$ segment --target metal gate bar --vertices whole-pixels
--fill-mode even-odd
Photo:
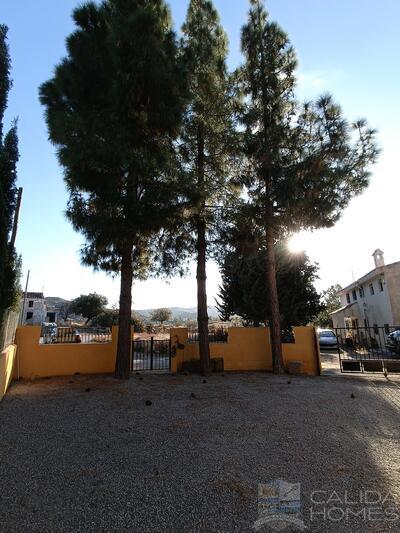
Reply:
[[[132,341],[132,371],[166,371],[170,370],[171,360],[170,362],[171,348],[170,339],[156,339],[152,337],[149,339],[138,339]]]
[[[386,325],[386,326],[334,328],[334,330],[338,341],[337,346],[339,357],[341,372],[358,373],[400,373],[400,334],[398,343],[395,339],[400,328]]]

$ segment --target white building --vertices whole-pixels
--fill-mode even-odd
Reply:
[[[56,322],[56,313],[54,309],[50,309],[47,305],[43,293],[39,292],[27,292],[24,302],[22,320],[22,324],[27,325],[40,325],[44,322]]]
[[[400,262],[396,262],[389,265],[385,265],[383,252],[378,248],[373,254],[375,265],[374,269],[338,292],[341,299],[341,308],[331,314],[334,327],[353,327],[390,326],[400,326]]]

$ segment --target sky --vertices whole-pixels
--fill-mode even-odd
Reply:
[[[352,201],[335,227],[312,233],[302,232],[293,242],[299,248],[304,248],[312,260],[318,263],[320,268],[317,289],[322,290],[334,283],[348,284],[373,268],[372,252],[379,247],[384,251],[387,263],[400,260],[398,211],[400,194],[399,166],[396,161],[400,144],[400,109],[398,101],[400,83],[398,22],[400,18],[400,0],[336,0],[331,2],[311,0],[270,0],[265,3],[271,17],[287,31],[299,58],[297,96],[301,99],[316,98],[319,94],[329,92],[340,103],[348,120],[366,117],[372,127],[378,129],[378,142],[382,151],[378,163],[373,168],[370,186],[363,194]],[[6,115],[6,124],[18,116],[18,123],[21,155],[18,167],[18,185],[24,188],[17,247],[23,258],[23,285],[30,269],[29,291],[44,291],[47,296],[59,296],[69,299],[92,291],[106,295],[111,305],[118,304],[119,280],[80,265],[79,252],[83,237],[74,232],[64,215],[67,199],[62,170],[58,165],[54,147],[50,144],[38,96],[38,86],[51,77],[55,66],[65,54],[65,39],[73,29],[71,11],[82,2],[75,0],[0,0],[0,22],[9,26],[9,42],[12,64],[13,86]],[[154,280],[133,284],[133,302],[136,309],[170,306],[192,307],[196,305],[196,281],[193,267],[186,279]],[[230,42],[229,66],[233,69],[241,63],[240,33],[248,8],[248,0],[214,0]],[[170,5],[176,29],[180,28],[186,13],[188,0],[170,0]],[[209,305],[213,305],[218,290],[219,276],[216,265],[209,263],[208,268]]]

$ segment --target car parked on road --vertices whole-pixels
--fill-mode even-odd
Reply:
[[[329,329],[320,329],[322,330],[318,330],[318,335],[320,348],[324,349],[331,348],[337,348],[338,344],[338,340],[333,330]]]
[[[386,343],[388,350],[392,353],[400,354],[400,330],[395,330],[388,335],[386,339]]]

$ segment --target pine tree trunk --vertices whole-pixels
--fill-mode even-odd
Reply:
[[[121,277],[120,299],[119,316],[119,326],[117,352],[115,371],[115,377],[119,379],[128,379],[130,372],[130,363],[131,345],[132,341],[131,336],[131,316],[132,294],[132,282],[133,278],[132,257],[132,251],[131,247],[127,247],[122,254]]]
[[[206,238],[206,224],[203,217],[205,208],[203,200],[200,208],[199,219],[197,225],[197,293],[199,346],[201,370],[203,375],[208,375],[210,371],[210,354],[208,338],[208,314],[207,303],[206,280],[206,251],[207,247]],[[205,158],[204,147],[205,149],[203,126],[199,123],[197,134],[197,175],[199,191],[203,194],[205,174]]]
[[[201,370],[203,375],[208,375],[210,371],[210,355],[208,337],[208,312],[207,303],[206,280],[206,236],[205,223],[201,221],[198,223],[197,232],[197,254],[197,308],[200,358]]]
[[[268,289],[271,314],[271,320],[270,327],[273,368],[274,374],[283,374],[284,370],[281,337],[281,328],[279,304],[276,277],[276,266],[275,247],[273,231],[270,225],[266,225],[266,231],[267,260],[266,271],[266,280]]]

